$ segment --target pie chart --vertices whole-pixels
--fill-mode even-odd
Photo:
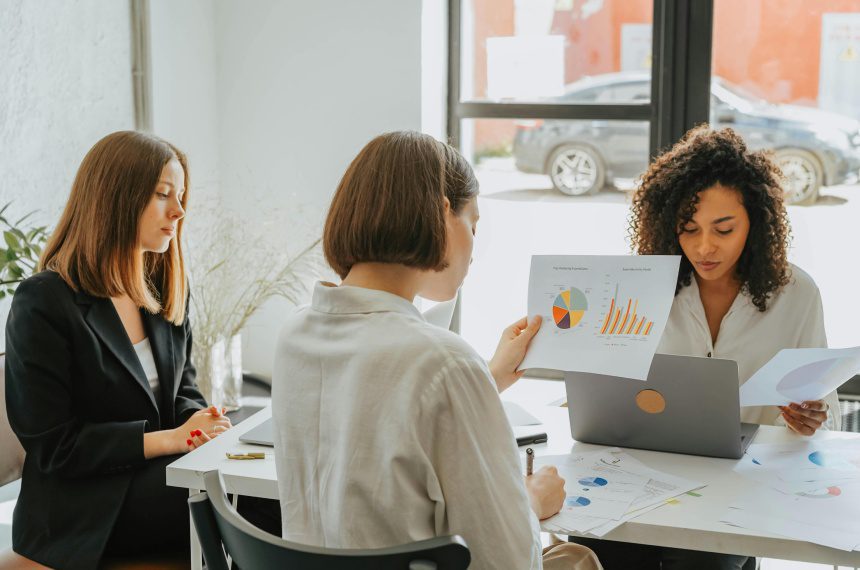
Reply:
[[[605,486],[609,483],[605,478],[599,477],[589,477],[585,478],[579,479],[579,483],[584,486],[589,487],[600,487]]]
[[[579,496],[568,496],[565,501],[565,505],[568,507],[583,507],[587,506],[592,503],[588,498]]]
[[[813,491],[801,492],[795,493],[799,496],[810,498],[828,498],[837,497],[841,495],[841,487],[836,486],[829,487]]]
[[[563,291],[557,295],[553,304],[553,318],[557,327],[561,329],[569,329],[576,326],[582,319],[588,307],[586,296],[581,290],[572,287]]]

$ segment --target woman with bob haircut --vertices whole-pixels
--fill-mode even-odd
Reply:
[[[327,260],[342,279],[342,284],[317,283],[311,304],[287,318],[277,346],[273,372],[273,415],[275,426],[275,453],[284,537],[298,543],[336,548],[376,548],[452,534],[466,538],[474,569],[601,568],[591,551],[576,544],[555,545],[542,554],[538,521],[558,512],[564,499],[564,482],[553,467],[544,467],[528,478],[523,476],[515,440],[497,395],[521,377],[516,371],[541,321],[522,319],[505,330],[494,357],[487,363],[455,333],[427,323],[412,302],[417,295],[437,302],[453,299],[469,270],[478,215],[478,185],[471,167],[457,151],[427,135],[409,131],[384,134],[370,141],[348,167],[333,198],[324,229],[324,250]]]
[[[810,276],[787,260],[790,229],[783,198],[780,171],[764,152],[750,152],[741,137],[730,129],[714,130],[702,125],[689,131],[683,139],[650,166],[633,198],[630,231],[635,252],[642,255],[681,255],[681,262],[674,301],[658,353],[730,359],[737,362],[741,385],[782,349],[790,348],[818,348],[827,346],[820,292]],[[634,567],[673,569],[743,568],[747,557],[584,540],[576,540],[592,547],[608,569]],[[784,425],[797,434],[809,436],[819,429],[841,429],[837,393],[833,392],[822,400],[793,403],[787,406],[741,408],[742,422]]]
[[[110,558],[189,552],[187,493],[165,485],[165,465],[231,427],[229,419],[214,407],[208,407],[195,385],[195,369],[190,360],[192,338],[187,313],[188,292],[180,238],[188,195],[188,170],[185,156],[172,145],[152,135],[136,132],[115,132],[98,141],[82,160],[64,211],[42,255],[39,273],[21,282],[14,296],[6,328],[6,386],[9,421],[26,452],[20,495],[13,516],[13,551],[29,560],[20,561],[23,567],[95,568]]]

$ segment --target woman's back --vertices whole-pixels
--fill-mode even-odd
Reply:
[[[273,385],[276,456],[285,538],[307,544],[349,548],[381,547],[453,533],[463,535],[473,552],[474,568],[539,568],[540,554],[537,522],[526,497],[515,444],[492,379],[483,361],[460,337],[426,323],[411,302],[392,294],[365,288],[317,284],[312,305],[289,317],[278,344]]]

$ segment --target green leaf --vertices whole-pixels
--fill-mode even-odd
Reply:
[[[11,231],[4,231],[4,238],[7,244],[11,248],[16,249],[20,249],[20,243],[18,237]]]
[[[10,248],[10,249],[5,250],[5,256],[6,260],[10,261],[14,261],[18,259],[18,256],[15,250]]]
[[[34,214],[37,212],[35,211],[31,211],[18,220],[14,224],[16,227],[20,227],[24,221],[25,221]]]

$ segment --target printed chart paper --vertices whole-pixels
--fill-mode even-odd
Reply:
[[[860,347],[840,349],[813,348],[799,349],[783,349],[753,375],[740,389],[740,406],[785,405],[792,402],[799,403],[805,401],[822,399],[852,377],[860,372]]]
[[[617,447],[580,455],[543,456],[537,459],[542,464],[551,464],[557,467],[561,476],[566,479],[567,503],[558,514],[542,522],[541,526],[545,531],[565,533],[573,532],[601,537],[628,521],[665,504],[668,499],[703,486],[703,484],[690,481],[649,468]],[[588,505],[575,507],[568,504],[583,497],[590,500],[592,489],[585,491],[578,490],[589,487],[582,482],[590,483],[593,477],[607,482],[605,487],[618,480],[636,481],[637,495],[622,514],[616,508],[611,512],[612,516],[600,516],[596,509],[589,511]],[[591,485],[598,486],[601,482],[595,480]]]
[[[543,322],[520,368],[544,368],[564,371],[587,372],[645,380],[668,318],[674,297],[680,260],[680,256],[532,256],[529,284],[528,318],[541,314]]]
[[[799,492],[789,495],[774,489],[760,486],[751,489],[735,502],[723,516],[720,521],[759,531],[772,533],[848,551],[855,549],[860,542],[860,523],[856,516],[860,506],[860,485],[856,482],[824,488],[817,492]]]

